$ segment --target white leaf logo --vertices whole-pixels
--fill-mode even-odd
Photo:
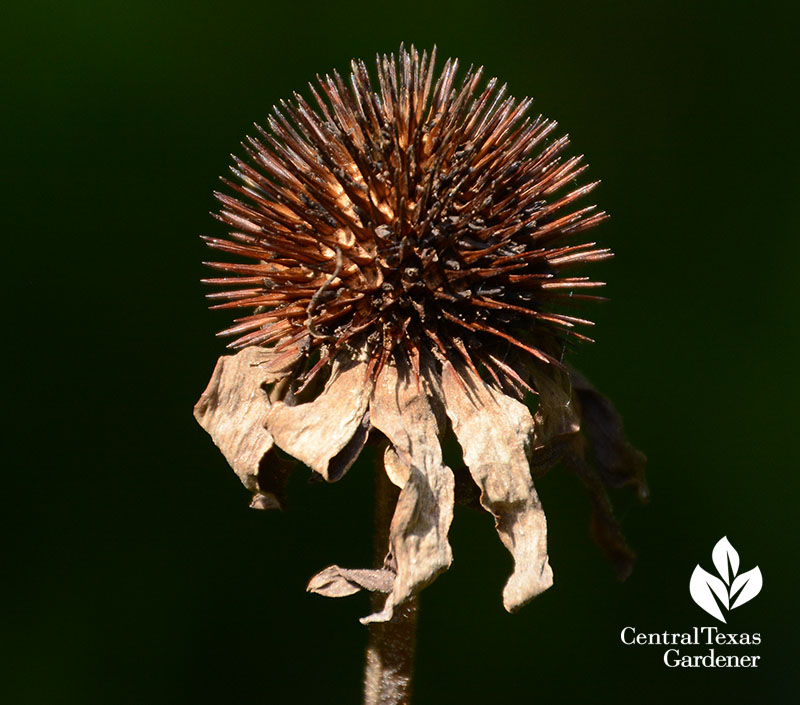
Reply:
[[[717,571],[724,581],[726,585],[730,584],[728,567],[730,564],[731,570],[731,577],[735,575],[738,571],[739,563],[739,556],[726,537],[723,537],[715,546],[712,552],[712,559]]]
[[[719,605],[715,599],[714,594],[718,597],[721,603],[728,609],[728,597],[726,585],[718,578],[711,575],[698,565],[693,572],[690,583],[690,593],[695,602],[708,613],[724,623],[726,622]]]
[[[726,620],[722,610],[728,611],[744,604],[759,594],[763,585],[763,579],[759,566],[738,575],[740,562],[738,553],[724,536],[715,546],[712,552],[712,560],[720,577],[716,577],[697,565],[690,579],[690,593],[694,601],[709,614],[726,624]]]
[[[733,609],[747,602],[759,594],[763,585],[763,580],[760,568],[756,567],[740,575],[734,579],[730,590],[733,603],[729,609]]]

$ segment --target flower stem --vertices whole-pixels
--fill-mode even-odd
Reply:
[[[412,598],[395,608],[393,618],[388,622],[370,624],[364,676],[364,705],[407,705],[410,701],[416,639],[417,609],[417,598]],[[383,468],[383,449],[378,449],[375,478],[375,528],[374,559],[376,568],[382,568],[389,543],[389,530],[399,491],[390,481]],[[373,609],[378,612],[382,607],[383,595],[376,593],[373,597]]]

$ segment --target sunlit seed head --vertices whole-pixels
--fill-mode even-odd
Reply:
[[[592,298],[583,291],[603,284],[565,273],[573,266],[611,257],[610,251],[571,238],[607,218],[591,206],[578,208],[572,203],[594,189],[596,182],[580,186],[578,179],[586,169],[581,157],[566,157],[568,137],[554,138],[555,122],[529,115],[532,100],[515,101],[495,79],[483,82],[483,69],[468,69],[459,79],[458,60],[447,60],[437,75],[434,55],[401,48],[398,56],[378,56],[376,86],[362,61],[353,61],[348,85],[336,71],[308,87],[314,106],[299,94],[275,107],[265,127],[243,144],[247,158],[234,158],[227,192],[215,194],[222,207],[217,217],[232,229],[227,239],[205,238],[211,248],[242,257],[243,263],[207,263],[227,275],[205,281],[222,289],[209,295],[219,309],[254,309],[220,334],[234,337],[231,347],[289,345],[302,341],[310,361],[304,373],[309,380],[340,352],[368,347],[374,375],[390,360],[401,358],[419,370],[420,359],[458,360],[499,385],[519,391],[528,386],[517,360],[557,365],[567,339],[583,339],[574,326],[590,322],[564,314],[566,299]]]

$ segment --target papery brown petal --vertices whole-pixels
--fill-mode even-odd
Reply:
[[[646,457],[629,443],[625,434],[621,417],[611,401],[597,391],[585,377],[575,370],[570,369],[570,376],[577,404],[580,409],[582,431],[588,438],[591,444],[599,475],[604,485],[615,488],[633,486],[640,500],[645,501],[649,494],[644,472]]]
[[[288,358],[282,352],[280,366],[275,365],[276,354],[269,348],[249,347],[234,355],[220,357],[207,387],[194,408],[194,415],[199,424],[208,432],[244,485],[253,492],[259,491],[258,479],[259,469],[263,457],[273,446],[272,436],[264,426],[269,406],[269,399],[263,385],[284,378],[299,354]]]
[[[531,469],[535,476],[542,474],[560,460],[567,445],[580,429],[580,420],[572,402],[572,391],[569,377],[566,373],[551,366],[544,368],[534,363],[529,368],[531,377],[538,392],[538,406],[533,418],[534,422],[533,450],[531,456]]]
[[[367,378],[367,362],[353,362],[343,357],[334,362],[331,376],[321,394],[313,401],[290,407],[282,402],[276,402],[269,410],[266,421],[267,428],[272,435],[276,445],[317,472],[330,482],[340,479],[355,459],[357,455],[349,445],[353,442],[363,444],[366,439],[365,421],[372,384]],[[337,463],[337,456],[346,457],[346,462]]]
[[[649,494],[644,475],[645,456],[628,443],[622,427],[622,420],[611,402],[597,392],[591,384],[577,371],[569,370],[573,388],[573,405],[581,420],[581,434],[572,440],[564,457],[565,467],[576,475],[588,492],[592,505],[590,529],[593,539],[613,564],[616,575],[621,580],[627,578],[632,571],[636,556],[629,546],[614,513],[606,488],[617,488],[627,485],[633,486],[641,500],[645,500]]]
[[[552,573],[547,556],[547,529],[545,515],[532,482],[527,455],[534,424],[531,414],[525,405],[491,388],[466,367],[457,371],[447,362],[443,367],[442,389],[445,408],[463,452],[465,461],[476,483],[481,487],[481,504],[494,515],[499,536],[514,558],[515,568],[504,589],[503,602],[507,611],[513,611],[552,585]]]
[[[384,469],[391,482],[397,487],[402,489],[408,480],[410,472],[409,466],[402,461],[395,450],[391,446],[387,446],[384,452]]]
[[[344,569],[334,565],[324,569],[310,579],[306,591],[328,597],[342,597],[354,594],[363,589],[374,592],[390,593],[395,577],[394,573],[387,570]]]
[[[282,508],[281,503],[273,493],[268,493],[258,492],[253,495],[250,505],[249,505],[251,509],[255,509],[261,511],[280,509]]]
[[[593,506],[590,521],[590,533],[594,541],[612,563],[618,579],[625,580],[632,571],[636,556],[628,544],[614,513],[612,503],[596,469],[585,460],[585,438],[581,435],[572,443],[570,449],[564,454],[564,466],[579,479],[588,493]]]
[[[390,527],[390,551],[396,567],[397,577],[381,612],[362,619],[362,623],[390,621],[395,607],[414,594],[450,566],[452,553],[447,537],[453,514],[454,482],[452,472],[442,462],[440,440],[443,412],[431,392],[425,379],[415,380],[413,375],[400,373],[395,365],[386,365],[377,380],[370,408],[371,424],[385,435],[391,444],[392,464],[408,469],[403,473],[395,467],[392,474],[407,477],[400,493]]]

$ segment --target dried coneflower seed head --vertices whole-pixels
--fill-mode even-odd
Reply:
[[[194,413],[262,508],[280,506],[288,472],[274,451],[278,448],[331,483],[343,477],[369,440],[384,450],[378,459],[398,493],[384,560],[375,570],[327,567],[310,580],[309,591],[336,598],[365,590],[387,593],[382,609],[363,621],[384,622],[451,564],[452,552],[447,538],[458,486],[469,485],[469,497],[493,515],[498,535],[513,557],[515,567],[503,590],[503,605],[512,612],[551,585],[546,519],[533,480],[559,461],[580,478],[592,498],[594,536],[624,577],[634,558],[613,515],[606,488],[630,485],[645,497],[644,457],[627,442],[615,407],[561,359],[569,339],[583,339],[574,326],[589,322],[566,314],[566,304],[600,283],[573,274],[573,266],[610,257],[610,251],[570,239],[606,217],[574,202],[595,187],[576,182],[585,169],[579,157],[566,158],[567,137],[553,138],[555,122],[527,115],[531,100],[515,101],[493,79],[482,85],[482,71],[470,69],[458,80],[458,63],[448,60],[437,77],[434,56],[401,49],[398,57],[379,56],[375,88],[363,63],[354,61],[348,87],[336,72],[310,87],[315,107],[298,95],[276,108],[265,129],[245,144],[248,160],[235,159],[229,194],[216,194],[222,205],[218,218],[233,228],[229,239],[205,238],[211,247],[246,259],[239,263],[208,263],[227,275],[206,281],[223,289],[211,295],[221,309],[255,309],[226,331],[238,353],[221,357]],[[463,466],[445,464],[441,442],[451,432],[463,452]],[[521,400],[527,389],[538,394],[535,413]]]
[[[574,327],[589,322],[564,313],[567,298],[592,298],[581,292],[602,284],[569,273],[573,266],[611,257],[610,251],[567,239],[605,219],[606,214],[572,204],[597,185],[577,183],[586,168],[580,156],[565,158],[568,137],[554,138],[555,122],[528,115],[532,100],[515,101],[494,78],[483,85],[481,67],[458,78],[458,61],[447,60],[437,76],[434,55],[401,49],[398,56],[378,56],[376,88],[363,62],[354,60],[348,86],[336,71],[310,86],[314,106],[299,95],[275,108],[267,126],[245,142],[246,160],[234,157],[233,180],[223,180],[235,195],[216,193],[222,207],[217,217],[233,229],[229,239],[205,238],[210,247],[250,260],[243,263],[207,263],[227,276],[204,280],[223,289],[209,296],[223,309],[256,309],[220,334],[235,337],[230,348],[281,343],[291,356],[299,341],[307,360],[302,376],[306,384],[344,349],[368,349],[373,379],[389,360],[409,362],[418,375],[421,358],[465,364],[475,373],[518,395],[530,386],[524,371],[528,362],[558,363],[567,340],[585,338]]]

